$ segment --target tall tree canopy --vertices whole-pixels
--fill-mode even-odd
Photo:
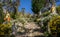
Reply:
[[[55,3],[60,1],[58,0],[32,0],[32,11],[36,14],[38,14],[41,9],[45,7],[47,8],[48,7],[54,5],[55,7]]]
[[[19,4],[20,4],[20,0],[0,0],[1,5],[2,3],[2,7],[3,7],[9,12],[13,12],[13,14],[14,16],[17,12]]]
[[[32,0],[32,10],[35,14],[39,14],[37,13],[41,10],[40,9],[44,7],[45,1],[46,0]]]

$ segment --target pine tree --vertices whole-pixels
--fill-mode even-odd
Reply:
[[[45,1],[46,0],[32,0],[32,10],[35,14],[39,14],[39,11],[44,7]]]

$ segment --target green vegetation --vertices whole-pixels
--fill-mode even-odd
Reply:
[[[44,7],[45,1],[46,0],[32,0],[32,10],[35,14],[39,14],[39,11],[42,10],[40,9]]]
[[[57,15],[56,14],[52,14],[52,12],[51,12],[51,7],[49,11],[46,11],[41,14],[41,15],[38,15],[40,10],[43,8],[44,8],[44,5],[46,4],[46,0],[32,0],[32,10],[35,13],[31,15],[31,14],[28,13],[18,12],[19,0],[17,0],[17,2],[15,1],[15,5],[12,0],[8,1],[8,3],[5,2],[5,4],[3,3],[3,5],[0,3],[0,35],[10,34],[13,31],[11,30],[13,24],[15,25],[14,22],[16,22],[17,24],[16,26],[18,29],[20,27],[23,29],[19,30],[20,32],[22,32],[22,30],[26,29],[28,33],[28,31],[32,30],[32,31],[34,31],[34,29],[31,29],[30,30],[25,28],[25,25],[28,25],[28,28],[29,26],[34,24],[34,26],[36,25],[36,26],[39,26],[40,28],[39,32],[40,32],[40,29],[43,32],[44,36],[48,37],[49,35],[56,35],[54,33],[56,33],[57,34],[60,33],[60,6],[58,6],[56,7],[57,12],[56,13],[57,13]],[[7,8],[7,4],[9,6],[9,8],[13,8],[15,10],[11,11],[12,9],[9,11],[9,9],[6,10],[10,13],[11,19],[10,22],[4,21],[4,18],[6,14],[3,13],[3,5],[6,5]],[[55,3],[54,0],[53,1],[51,0],[48,3],[51,2],[51,5],[54,5],[55,6]],[[51,31],[51,33],[48,32]],[[10,4],[8,4],[10,2]],[[6,22],[5,24],[4,22]],[[42,26],[42,24],[44,25]],[[36,31],[38,31],[37,29]],[[33,27],[33,28],[35,28]],[[49,30],[49,29],[51,29]],[[14,5],[13,4],[14,4]],[[15,20],[15,21],[14,21]],[[7,23],[7,24],[6,24]],[[21,26],[20,26],[21,25]],[[22,26],[22,27],[21,26]],[[30,32],[29,33],[30,33]]]
[[[59,28],[60,24],[60,16],[56,16],[52,17],[52,18],[49,23],[50,27],[52,31],[50,31],[54,33],[55,30],[55,33],[57,29],[57,32],[60,32],[60,26]]]
[[[57,10],[57,12],[60,16],[60,6],[57,6],[56,8]]]
[[[0,24],[0,35],[2,35],[9,34],[9,36],[12,31],[11,29],[12,25],[10,24]]]
[[[2,7],[2,4],[0,4],[0,24],[2,24],[4,20],[4,15]]]

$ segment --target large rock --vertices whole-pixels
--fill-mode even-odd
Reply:
[[[28,29],[37,29],[41,27],[39,27],[33,22],[29,22],[27,23],[26,23],[24,27]]]

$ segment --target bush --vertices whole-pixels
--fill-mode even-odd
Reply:
[[[52,34],[56,33],[60,33],[60,16],[54,16],[54,18],[53,16],[48,24],[50,28]]]
[[[4,22],[4,15],[1,3],[0,5],[0,24]]]
[[[11,32],[11,24],[0,24],[0,35],[10,34]]]
[[[49,15],[51,13],[49,12],[45,12],[41,15],[44,17]]]
[[[60,15],[60,6],[57,6],[56,9],[58,14]]]

